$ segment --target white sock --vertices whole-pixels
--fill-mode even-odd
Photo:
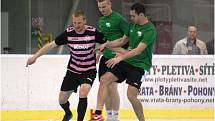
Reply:
[[[112,115],[112,119],[117,120],[119,117],[119,111],[113,110]]]
[[[112,119],[112,110],[106,110],[107,115],[107,119]]]

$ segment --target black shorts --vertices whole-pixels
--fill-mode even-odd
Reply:
[[[92,86],[94,81],[96,77],[96,71],[90,71],[83,74],[77,74],[72,72],[68,70],[67,69],[66,76],[65,75],[64,79],[61,86],[61,91],[70,91],[77,92],[78,86],[85,83],[88,84],[90,84]]]
[[[126,62],[122,61],[120,62],[113,67],[110,71],[112,73],[120,80],[126,80],[126,83],[135,87],[138,89],[139,89],[142,83],[141,78],[142,80],[142,77],[145,73],[144,69],[143,69],[136,67],[133,66]]]
[[[105,61],[107,61],[111,58],[107,58],[103,56],[102,56],[100,60],[98,73],[99,75],[99,80],[100,82],[100,77],[106,73],[106,72],[110,71],[110,68],[107,67],[105,63],[107,62]],[[119,83],[123,81],[124,80],[117,80],[119,81],[115,81]]]

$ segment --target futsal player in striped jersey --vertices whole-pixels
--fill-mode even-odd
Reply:
[[[59,97],[59,101],[60,105],[63,109],[65,112],[65,114],[62,121],[69,121],[72,117],[72,113],[69,107],[71,105],[70,104],[68,100],[70,96],[73,92],[77,93],[77,89],[80,85],[79,96],[79,101],[77,109],[78,117],[77,116],[77,121],[83,121],[87,107],[87,97],[89,92],[96,77],[96,56],[94,52],[95,47],[97,42],[98,43],[103,43],[103,36],[99,31],[98,33],[97,29],[91,26],[87,26],[86,24],[86,20],[85,13],[82,11],[75,11],[72,15],[73,23],[72,21],[73,26],[70,26],[52,42],[47,44],[43,47],[31,57],[27,60],[27,62],[26,66],[30,65],[35,63],[37,59],[38,58],[46,53],[50,50],[58,46],[62,45],[66,45],[69,47],[70,53],[70,57],[69,62],[67,67],[67,71],[61,86]]]

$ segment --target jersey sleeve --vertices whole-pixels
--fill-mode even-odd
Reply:
[[[144,44],[148,45],[154,42],[156,37],[156,31],[154,29],[150,29],[146,31],[145,31],[143,35],[142,34],[141,42],[146,43]]]
[[[127,32],[128,28],[128,23],[125,18],[122,17],[119,24],[120,24],[120,28],[124,34]]]
[[[127,26],[127,28],[124,34],[128,37],[129,37],[129,33],[131,28],[132,23],[128,23]]]
[[[101,18],[100,16],[98,23],[98,29],[101,33],[101,27],[102,29],[101,24]]]
[[[106,42],[105,39],[104,35],[96,29],[95,34],[95,42],[98,43],[102,44]]]
[[[60,35],[55,38],[55,41],[56,45],[63,45],[67,44],[68,40],[67,42],[67,32],[65,30],[64,32],[60,34]]]

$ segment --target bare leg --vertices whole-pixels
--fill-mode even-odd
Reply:
[[[91,88],[91,85],[89,84],[83,84],[80,86],[79,97],[82,98],[86,98],[87,97],[89,92]]]
[[[120,102],[120,98],[119,95],[118,90],[117,86],[118,88],[118,83],[116,82],[112,82],[108,87],[108,92],[111,99],[111,103],[112,117],[113,120],[118,119],[118,114]]]
[[[112,106],[112,102],[111,93],[109,89],[110,85],[108,87],[108,91],[107,96],[105,102],[105,104],[107,115],[106,119],[108,120],[112,120],[112,111],[113,107]]]
[[[116,82],[111,83],[109,86],[108,86],[110,94],[111,94],[112,110],[119,110],[120,100],[119,94],[118,91],[118,83]]]
[[[59,103],[61,104],[65,104],[67,102],[69,98],[72,93],[72,91],[60,91],[59,98]]]
[[[107,89],[108,85],[109,85],[113,82],[119,79],[116,77],[116,76],[109,72],[105,73],[101,78],[101,79],[98,92],[97,99],[97,108],[95,109],[100,110],[102,110],[107,96],[108,91],[108,87]]]
[[[144,115],[143,112],[143,108],[141,102],[137,99],[138,89],[136,87],[129,85],[128,87],[127,94],[128,98],[131,103],[133,108],[136,115],[139,120],[140,121],[145,121]]]

